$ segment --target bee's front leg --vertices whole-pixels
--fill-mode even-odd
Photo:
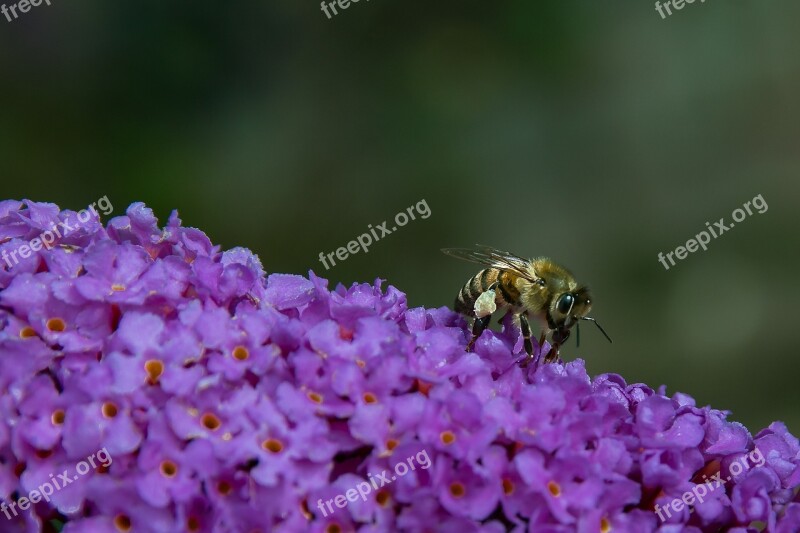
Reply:
[[[570,330],[566,329],[558,329],[553,332],[551,349],[550,350],[545,358],[545,363],[555,362],[558,358],[560,345],[564,344],[570,335]]]

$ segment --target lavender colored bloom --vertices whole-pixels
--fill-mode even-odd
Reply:
[[[314,275],[266,274],[258,257],[242,247],[222,252],[199,230],[184,227],[174,212],[163,229],[146,205],[138,203],[104,225],[95,217],[65,237],[13,264],[0,262],[0,497],[3,501],[0,530],[38,531],[55,519],[65,532],[348,531],[540,532],[753,531],[761,524],[779,533],[800,531],[800,443],[779,421],[754,435],[723,411],[697,406],[691,396],[627,382],[619,375],[588,376],[583,361],[519,367],[523,339],[508,321],[501,333],[486,331],[471,352],[464,352],[469,335],[464,320],[448,309],[407,308],[405,294],[380,282],[328,289],[327,281]],[[76,213],[28,200],[0,202],[0,252],[10,253],[59,222],[73,223]],[[25,510],[11,504],[102,448],[114,459]],[[423,452],[428,460],[362,497],[326,508],[328,502]],[[672,503],[702,486],[707,493],[690,507]],[[710,480],[731,478],[717,486]]]

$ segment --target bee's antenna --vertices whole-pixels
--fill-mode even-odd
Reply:
[[[579,328],[580,321],[577,321],[576,324],[576,347],[579,347],[580,345],[580,326]]]
[[[595,324],[611,344],[613,342],[611,339],[601,326],[594,318],[588,317],[581,317],[582,320],[588,320],[594,322]]]

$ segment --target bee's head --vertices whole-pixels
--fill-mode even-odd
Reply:
[[[592,305],[590,293],[588,287],[578,287],[577,289],[559,294],[552,302],[550,312],[550,317],[553,323],[550,327],[557,326],[552,329],[568,329],[584,317],[589,314]]]
[[[587,316],[591,309],[592,301],[588,287],[579,287],[575,290],[562,293],[554,299],[549,313],[548,320],[550,327],[555,330],[553,334],[553,341],[559,344],[563,344],[569,336],[571,327],[578,324],[582,320],[593,321],[610,343],[610,338],[595,319]],[[578,344],[579,340],[580,329],[578,326]]]

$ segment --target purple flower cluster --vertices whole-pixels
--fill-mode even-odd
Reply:
[[[175,212],[162,230],[151,210],[139,202],[104,226],[95,218],[51,248],[38,250],[14,266],[0,266],[0,497],[7,506],[103,447],[113,459],[24,511],[0,516],[0,531],[40,531],[55,519],[65,532],[414,531],[533,531],[537,532],[752,531],[759,524],[774,532],[787,533],[800,529],[800,502],[794,489],[800,482],[800,443],[779,422],[753,436],[721,410],[696,406],[691,397],[627,383],[615,373],[589,377],[582,361],[521,367],[514,362],[523,342],[513,328],[484,333],[473,352],[464,352],[468,336],[464,321],[448,309],[407,308],[405,295],[393,287],[383,290],[380,281],[329,290],[323,278],[265,273],[257,256],[242,247],[222,252],[199,230],[183,227]],[[74,220],[75,214],[50,203],[0,201],[0,252],[16,250],[58,221]],[[318,505],[423,450],[431,459],[430,469],[419,468],[324,517]],[[757,450],[764,458],[761,466],[752,465],[692,507],[673,512],[663,522],[654,511],[715,476],[729,477],[732,464]]]

